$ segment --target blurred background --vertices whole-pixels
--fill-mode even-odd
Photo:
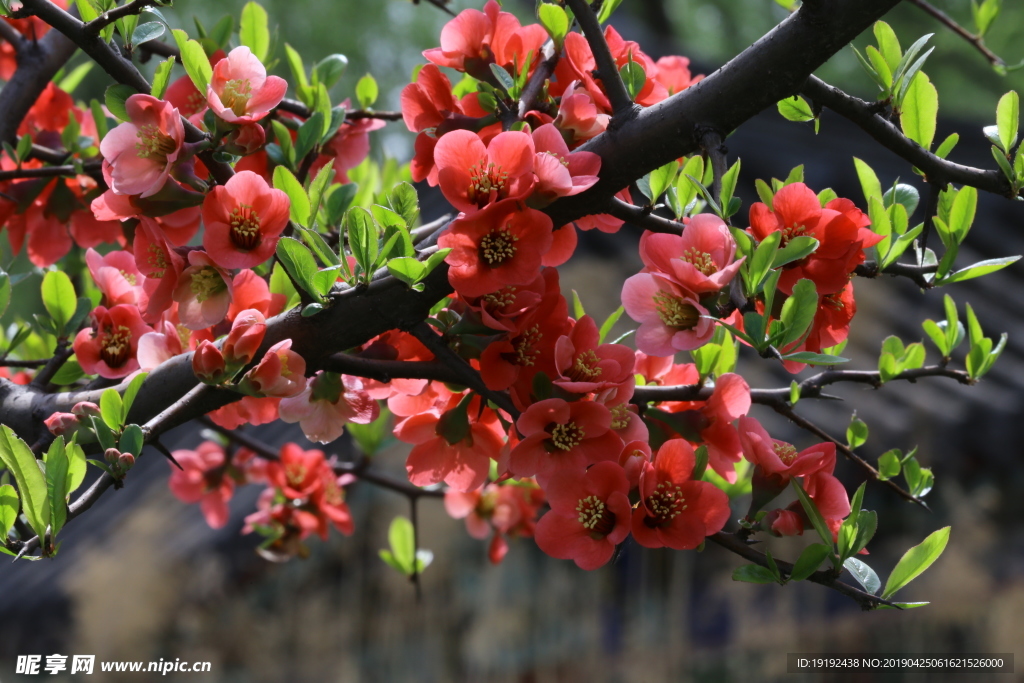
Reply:
[[[786,674],[786,652],[923,653],[1019,653],[1024,637],[1024,436],[1022,267],[1018,266],[950,289],[958,303],[971,302],[988,336],[1010,332],[1009,346],[994,370],[972,389],[939,378],[885,389],[836,386],[847,402],[802,402],[798,411],[842,436],[854,409],[872,430],[862,453],[870,462],[890,448],[911,449],[936,473],[929,511],[904,503],[881,486],[868,486],[864,507],[879,511],[880,528],[866,559],[884,579],[904,551],[941,526],[953,525],[951,539],[943,558],[899,595],[902,600],[930,600],[932,605],[912,611],[860,612],[855,603],[817,585],[764,586],[732,582],[730,573],[744,561],[711,544],[703,553],[644,550],[629,541],[614,562],[590,574],[544,555],[528,540],[514,541],[502,566],[488,564],[485,544],[474,540],[431,499],[420,502],[420,543],[436,557],[422,578],[423,598],[417,602],[412,586],[377,558],[393,516],[410,514],[405,498],[360,484],[350,490],[356,535],[311,543],[312,556],[281,565],[266,563],[253,552],[259,539],[239,535],[243,517],[253,510],[258,487],[237,491],[227,528],[208,529],[197,507],[180,504],[167,490],[168,465],[155,453],[142,458],[123,490],[110,492],[84,518],[71,525],[57,560],[0,566],[0,680],[10,679],[16,654],[95,654],[99,660],[211,660],[216,681],[491,681],[495,682],[869,680],[869,673],[837,677]],[[400,90],[449,17],[428,4],[264,0],[280,42],[294,45],[309,63],[339,51],[350,59],[347,74],[334,90],[336,100],[350,95],[358,77],[371,72],[382,86],[378,108],[397,109]],[[854,154],[874,166],[884,186],[898,179],[922,187],[909,166],[827,111],[817,137],[810,124],[791,124],[769,109],[727,139],[730,160],[743,157],[741,226],[758,178],[785,177],[793,166],[805,164],[807,183],[817,191],[827,186],[863,205],[851,158]],[[771,0],[626,0],[612,19],[617,29],[655,57],[680,53],[693,59],[694,73],[709,73],[772,28],[787,12]],[[939,140],[955,130],[962,136],[952,160],[985,168],[994,166],[981,127],[992,123],[999,95],[1024,85],[1023,70],[999,77],[981,56],[914,6],[900,6],[887,17],[905,46],[927,32],[938,47],[925,68],[940,92]],[[874,369],[882,338],[893,333],[908,342],[922,340],[921,320],[942,317],[942,291],[922,293],[906,280],[856,281],[859,311],[846,353],[852,368]],[[576,289],[592,315],[601,320],[617,306],[622,280],[638,271],[637,230],[625,226],[617,235],[583,233],[576,257],[562,269],[565,291]],[[982,194],[977,221],[958,263],[1024,252],[1022,205]],[[1024,5],[1007,1],[986,42],[1010,64],[1024,59]],[[817,73],[826,80],[870,100],[875,87],[846,48]],[[226,12],[237,17],[243,1],[178,0],[164,14],[189,30],[195,15],[209,27]],[[791,378],[744,351],[738,367],[753,387],[787,386]],[[375,150],[408,159],[411,137],[399,122],[375,134]],[[753,411],[773,435],[805,447],[815,441],[756,405]],[[392,443],[378,457],[377,468],[402,473],[406,447]],[[770,540],[773,555],[794,560],[809,538]],[[937,5],[971,28],[967,0],[936,0]],[[303,438],[276,426],[252,431],[273,444]],[[197,428],[180,428],[167,442],[190,448],[201,440]],[[851,492],[864,477],[842,460],[835,470]],[[447,211],[442,199],[423,191],[424,220]],[[100,94],[106,81],[97,72],[76,95]],[[534,4],[507,0],[504,7],[528,21]],[[924,680],[921,675],[871,673],[870,681]],[[985,676],[928,676],[927,680],[987,680]],[[326,450],[346,454],[344,439]],[[746,499],[739,500],[734,519],[745,513]],[[1024,676],[1003,674],[992,680],[1024,680]],[[479,5],[457,1],[452,9]]]

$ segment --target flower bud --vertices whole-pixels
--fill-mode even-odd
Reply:
[[[55,436],[66,436],[72,434],[78,427],[80,423],[78,416],[71,413],[62,413],[58,412],[45,419],[44,423],[49,431]]]
[[[122,454],[115,448],[107,448],[104,453],[104,458],[108,463],[113,464],[117,464]]]
[[[197,378],[206,383],[217,384],[224,379],[226,372],[225,360],[221,350],[208,340],[203,340],[195,352],[192,359],[193,371]]]
[[[266,321],[264,315],[255,309],[248,309],[239,313],[234,320],[230,331],[222,347],[223,356],[227,364],[239,367],[248,364],[252,360],[263,340],[266,328]]]
[[[94,417],[101,418],[101,411],[99,407],[96,403],[83,401],[78,403],[71,409],[71,413],[82,418]]]
[[[232,155],[245,156],[255,153],[263,147],[266,141],[265,129],[257,123],[245,123],[229,133],[226,139],[225,151]]]
[[[117,460],[119,468],[122,472],[126,472],[132,468],[135,463],[135,457],[130,453],[122,453]]]

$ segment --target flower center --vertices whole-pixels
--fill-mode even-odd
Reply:
[[[249,79],[233,79],[226,83],[220,95],[221,100],[224,106],[232,110],[235,115],[242,116],[246,113],[246,107],[252,95],[252,89]]]
[[[515,243],[519,240],[518,236],[512,234],[508,227],[501,229],[495,229],[482,237],[479,246],[479,252],[481,259],[487,266],[494,267],[500,266],[514,257],[517,251]]]
[[[564,167],[568,167],[568,161],[562,156],[550,151],[544,152],[544,153],[549,155],[553,157],[561,163]]]
[[[303,484],[307,473],[305,466],[300,463],[290,463],[286,468],[285,472],[288,483],[293,486],[298,487]]]
[[[646,498],[646,505],[649,515],[643,520],[648,527],[658,527],[670,524],[672,520],[688,507],[685,503],[686,499],[682,496],[681,487],[670,483],[661,482],[657,486],[655,492]]]
[[[612,418],[611,425],[611,429],[618,431],[627,428],[631,421],[633,413],[629,411],[626,403],[621,403],[611,408],[611,414]]]
[[[772,446],[775,453],[786,466],[791,465],[797,454],[797,451],[795,447],[789,444],[783,444],[777,443]]]
[[[158,278],[163,278],[170,263],[164,250],[155,244],[150,244],[147,250],[147,261],[150,271],[147,277]]]
[[[202,303],[213,296],[225,290],[227,286],[220,274],[214,267],[206,266],[200,269],[192,275],[190,285],[191,292],[195,295],[198,302]]]
[[[122,270],[119,271],[122,276],[130,285],[135,286],[137,285],[137,279],[135,275],[131,273],[128,273]]]
[[[344,501],[344,497],[342,489],[337,484],[336,480],[332,477],[325,477],[323,481],[324,485],[323,501],[329,505],[335,507],[341,505]]]
[[[579,445],[585,439],[585,433],[583,429],[578,426],[573,422],[569,422],[565,424],[556,424],[551,430],[551,435],[550,442],[557,450],[568,451]]]
[[[795,237],[804,235],[807,230],[807,227],[803,225],[792,225],[794,226],[789,226],[782,229],[782,242],[781,246],[785,246],[789,241]]]
[[[838,293],[830,294],[823,297],[822,304],[830,307],[838,311],[844,310],[845,306],[841,298],[841,292]]]
[[[165,134],[154,124],[147,124],[137,129],[136,153],[138,157],[145,159],[154,159],[164,162],[169,154],[177,150],[177,144],[173,138]]]
[[[592,381],[599,377],[602,373],[602,369],[597,366],[600,360],[596,354],[592,349],[588,349],[577,356],[573,364],[566,374],[566,377],[575,382],[588,381]]]
[[[659,290],[654,299],[660,319],[666,326],[681,330],[688,330],[696,327],[700,318],[700,314],[697,308],[683,299],[663,290]]]
[[[515,352],[513,357],[510,362],[517,365],[527,367],[533,366],[540,352],[537,348],[544,335],[540,332],[539,326],[535,325],[521,333],[514,347]]]
[[[131,347],[131,332],[129,328],[119,324],[116,328],[112,326],[105,328],[101,347],[100,358],[111,368],[118,368],[124,365],[130,355]]]
[[[506,286],[496,292],[484,296],[483,300],[492,307],[496,309],[504,308],[515,303],[516,299],[516,293],[517,288],[512,286]]]
[[[719,270],[709,253],[701,251],[694,247],[683,252],[680,259],[691,264],[700,272],[706,276],[710,276]]]
[[[470,183],[467,193],[469,201],[481,208],[491,200],[491,192],[495,193],[497,199],[504,199],[509,195],[508,180],[508,173],[501,170],[500,166],[480,160],[469,169]]]
[[[579,500],[576,509],[579,513],[578,520],[581,525],[590,532],[591,537],[596,540],[604,538],[614,530],[615,524],[615,516],[597,496],[591,495]]]
[[[233,244],[238,248],[245,251],[250,251],[260,244],[262,236],[260,229],[260,219],[251,205],[240,204],[233,209],[230,218],[230,238]]]

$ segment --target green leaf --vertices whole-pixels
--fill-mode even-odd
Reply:
[[[89,61],[81,64],[74,69],[66,76],[62,78],[58,84],[58,87],[68,93],[73,93],[78,86],[95,64],[95,62]]]
[[[849,362],[848,358],[831,355],[808,352],[797,352],[788,354],[782,356],[784,360],[811,365],[832,365]]]
[[[123,395],[122,402],[122,413],[121,417],[122,423],[126,422],[131,408],[144,382],[148,375],[145,371],[135,375],[130,382]]]
[[[424,263],[412,257],[400,257],[389,260],[387,264],[387,268],[391,274],[406,284],[411,285],[421,281],[426,274],[426,267]]]
[[[879,457],[878,463],[879,479],[884,481],[898,476],[901,470],[901,452],[897,449],[891,449]]]
[[[334,177],[333,167],[334,163],[333,157],[323,166],[314,178],[310,185],[308,194],[310,210],[309,215],[310,227],[312,228],[317,218],[325,191],[330,184]]]
[[[984,0],[979,4],[972,0],[972,14],[977,30],[977,34],[979,38],[984,36],[999,13],[1000,12],[1002,0]]]
[[[732,577],[733,581],[738,581],[762,584],[774,583],[777,581],[775,576],[772,571],[765,567],[754,564],[750,564],[740,566],[734,570]]]
[[[749,260],[749,270],[748,295],[756,294],[757,289],[771,268],[782,237],[782,233],[777,231],[769,234],[760,243]]]
[[[347,68],[348,60],[346,56],[341,54],[332,54],[318,62],[313,69],[313,74],[314,80],[328,88],[333,87],[341,78]]]
[[[948,542],[950,530],[948,526],[932,533],[920,544],[908,550],[903,556],[889,577],[882,593],[884,600],[889,598],[923,572],[942,554]]]
[[[935,152],[936,156],[944,159],[948,156],[959,141],[959,136],[957,133],[953,133],[946,138],[938,147]]]
[[[22,510],[31,528],[43,539],[49,522],[50,511],[45,478],[35,457],[27,445],[7,425],[0,425],[0,459],[14,477],[22,502]]]
[[[656,169],[649,174],[649,193],[648,197],[653,203],[665,193],[674,180],[678,167],[677,161],[670,161],[669,163]]]
[[[125,105],[126,99],[132,95],[136,94],[135,90],[129,86],[118,84],[109,86],[105,92],[105,104],[108,110],[119,120],[123,122],[130,120]]]
[[[629,95],[631,100],[635,100],[637,96],[642,90],[646,82],[646,75],[643,66],[631,59],[619,69],[619,73]]]
[[[412,228],[419,216],[419,205],[418,196],[414,187],[407,182],[402,182],[393,188],[388,197],[388,202],[392,210],[402,217],[407,227]]]
[[[880,183],[876,175],[869,165],[858,158],[854,157],[855,168],[859,179],[866,202],[869,202],[873,196],[881,201],[883,194]]]
[[[107,388],[101,395],[100,404],[101,416],[105,424],[112,430],[119,431],[123,423],[122,419],[123,411],[123,403],[120,395],[115,388]]]
[[[279,260],[294,282],[308,293],[317,298],[321,298],[314,282],[318,270],[315,259],[309,249],[299,241],[289,237],[284,237],[279,240],[276,251]]]
[[[786,326],[785,334],[779,342],[780,346],[785,347],[803,338],[813,322],[818,304],[818,298],[814,283],[808,279],[800,279],[794,287],[792,295],[785,301],[779,318]]]
[[[872,568],[865,563],[853,557],[849,557],[844,561],[844,566],[857,581],[869,594],[875,595],[881,586],[880,579]]]
[[[496,80],[506,92],[511,93],[515,86],[515,82],[511,75],[503,68],[495,63],[490,63],[490,69]]]
[[[599,343],[603,344],[604,341],[615,325],[624,313],[624,307],[620,305],[613,313],[608,316],[601,326],[599,332]]]
[[[877,79],[883,87],[883,90],[888,90],[892,84],[892,70],[880,52],[873,46],[868,45],[865,49],[865,53],[869,62],[877,74]]]
[[[76,442],[76,437],[72,437],[72,440],[67,444],[66,452],[69,462],[67,491],[69,495],[79,488],[86,477],[87,463],[84,451]]]
[[[175,28],[172,32],[181,55],[181,61],[187,73],[200,93],[205,94],[212,74],[212,67],[206,54],[201,45],[196,40],[190,40],[185,32]]]
[[[733,197],[738,180],[741,164],[741,160],[738,159],[722,176],[721,185],[720,202],[726,214],[726,217],[733,215],[738,208],[738,205],[734,211],[733,207]]]
[[[270,34],[268,24],[268,16],[266,10],[255,2],[248,2],[242,9],[240,19],[239,38],[242,45],[249,47],[254,56],[262,62],[266,60],[270,45]],[[201,92],[206,92],[204,88]]]
[[[371,215],[364,208],[356,206],[349,209],[346,215],[346,221],[349,246],[356,261],[362,268],[367,281],[372,274],[372,270],[377,258],[378,250],[378,232]]]
[[[924,72],[918,72],[910,83],[903,100],[900,115],[900,121],[905,135],[926,149],[930,149],[935,134],[938,109],[938,91]]]
[[[856,449],[865,443],[868,437],[869,431],[867,424],[856,416],[856,412],[852,417],[846,433],[847,442],[849,449]]]
[[[20,503],[16,489],[9,484],[0,485],[0,532],[2,532],[2,540],[6,540],[8,534],[19,514]]]
[[[71,284],[71,279],[66,272],[59,270],[51,270],[43,276],[42,294],[43,298],[43,304],[53,320],[62,337],[65,328],[75,314],[75,310],[78,306],[78,300],[75,295],[75,286]]]
[[[828,557],[831,552],[829,547],[820,543],[815,543],[806,547],[802,552],[795,564],[792,572],[790,576],[790,580],[797,581],[801,581],[806,579],[815,572],[824,560]]]
[[[957,244],[962,243],[973,223],[977,206],[977,190],[970,186],[964,186],[957,194],[952,204],[947,224]]]
[[[601,6],[598,18],[599,23],[605,23],[622,2],[622,0],[606,0]]]
[[[998,103],[996,115],[998,134],[1003,149],[1007,152],[1011,151],[1017,140],[1020,111],[1020,103],[1019,96],[1016,91],[1011,90],[1002,96]]]
[[[63,526],[67,516],[68,474],[69,462],[63,437],[58,437],[51,445],[45,457],[45,473],[50,514],[51,538],[55,538]]]
[[[793,487],[797,494],[803,508],[822,541],[829,547],[830,551],[834,548],[834,544],[832,534],[820,512],[814,502],[806,492],[800,482],[797,478],[792,478],[791,481]]]
[[[0,269],[0,316],[3,316],[9,304],[11,298],[12,286],[10,276],[2,269]]]
[[[367,73],[356,84],[355,92],[361,108],[366,109],[370,108],[377,100],[379,92],[377,82],[371,74]]]
[[[798,95],[778,101],[777,106],[778,112],[789,121],[804,122],[815,119],[814,114],[810,106],[804,98]]]
[[[772,265],[773,269],[781,267],[790,263],[804,258],[815,251],[819,245],[818,240],[812,237],[806,236],[798,236],[789,240],[787,244],[776,252]]]
[[[404,573],[411,575],[413,571],[416,552],[415,546],[413,525],[408,519],[402,516],[398,516],[391,523],[388,534],[389,543],[392,555]]]
[[[971,279],[992,273],[1002,269],[1018,261],[1022,256],[1016,256],[985,260],[971,265],[955,272],[942,280],[940,284],[950,284]]]
[[[895,71],[900,62],[902,57],[901,48],[897,37],[893,29],[885,21],[876,21],[873,27],[873,32],[878,43],[879,51],[885,60],[890,70]]]
[[[134,47],[162,36],[166,29],[162,23],[153,21],[141,24],[136,27],[132,33],[131,43]]]
[[[162,99],[168,86],[172,70],[176,60],[175,56],[171,56],[157,66],[154,76],[150,94],[158,99]]]
[[[140,455],[144,446],[144,437],[141,428],[136,424],[131,424],[126,427],[119,440],[118,446],[118,450],[123,453],[130,453],[137,458]]]
[[[284,191],[290,202],[290,219],[297,224],[305,227],[309,226],[310,210],[309,199],[302,185],[290,170],[283,166],[277,166],[274,171],[273,179],[275,188]]]
[[[569,28],[569,19],[564,9],[557,5],[547,3],[543,3],[538,6],[537,14],[540,23],[548,33],[555,45],[555,50],[561,50],[564,40]]]

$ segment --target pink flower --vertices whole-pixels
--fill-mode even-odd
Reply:
[[[700,75],[692,77],[689,67],[690,59],[680,56],[666,56],[658,59],[656,63],[658,69],[655,77],[659,84],[663,85],[670,96],[682,91],[701,80],[704,76]]]
[[[365,118],[354,121],[343,123],[336,133],[328,142],[323,145],[321,160],[325,159],[325,155],[331,155],[334,159],[333,169],[337,174],[335,182],[349,183],[347,172],[360,164],[369,155],[370,145],[369,133],[384,127],[387,123],[382,119]],[[315,177],[318,167],[315,163],[310,172],[310,177]]]
[[[176,326],[172,322],[164,320],[155,324],[155,331],[144,334],[139,341],[137,355],[141,370],[149,371],[157,367],[166,361],[182,353],[183,349],[182,339]]]
[[[227,371],[224,357],[220,349],[208,340],[203,340],[192,356],[192,366],[194,375],[203,382],[217,384],[226,378]]]
[[[203,251],[194,250],[189,252],[188,258],[190,266],[182,271],[173,292],[173,300],[179,302],[178,313],[183,325],[193,330],[199,330],[215,325],[223,320],[229,308],[232,297],[231,276]]]
[[[573,81],[567,88],[563,94],[560,102],[558,114],[554,121],[554,125],[561,133],[570,148],[574,148],[605,131],[611,118],[608,114],[604,113],[597,107],[591,94],[584,88],[579,88],[579,81]]]
[[[266,320],[263,314],[256,310],[248,309],[239,313],[232,323],[232,327],[222,347],[225,360],[228,364],[240,367],[250,363],[262,343],[266,330]]]
[[[181,501],[187,503],[200,503],[201,510],[208,524],[213,528],[222,528],[229,519],[228,501],[233,497],[234,481],[224,473],[225,455],[223,448],[214,442],[205,441],[195,450],[178,450],[173,452],[174,459],[180,464],[182,469],[172,468],[169,484],[171,492]]]
[[[616,462],[602,462],[593,466],[582,475],[566,471],[558,473],[545,488],[552,509],[538,521],[535,536],[537,545],[547,554],[560,559],[573,559],[581,569],[592,570],[604,565],[611,557],[617,544],[622,542],[629,535],[631,506],[628,497],[629,483],[622,468]]]
[[[86,251],[85,260],[93,280],[103,294],[108,305],[131,304],[144,308],[149,302],[144,290],[145,276],[141,273],[136,265],[134,256],[130,252],[122,250],[113,251],[103,256],[91,248]]]
[[[239,124],[250,123],[261,119],[281,102],[287,89],[286,80],[276,76],[267,76],[264,65],[253,55],[248,47],[240,46],[231,50],[227,57],[216,64],[206,94],[209,105],[216,115],[227,122]]]
[[[81,330],[75,338],[73,346],[78,361],[84,371],[89,374],[96,374],[109,379],[114,379],[124,377],[139,369],[139,363],[136,356],[140,338],[145,334],[153,331],[142,319],[136,306],[127,304],[120,304],[109,309],[99,305],[92,313],[93,327]]]
[[[265,261],[273,255],[280,235],[289,222],[290,200],[285,192],[270,187],[262,177],[251,171],[240,171],[229,179],[225,185],[214,187],[203,202],[202,212],[205,229],[203,245],[210,257],[222,268],[251,268]]]
[[[325,444],[337,440],[343,432],[344,425],[348,423],[367,424],[374,421],[379,415],[379,405],[363,389],[362,380],[356,377],[326,372],[322,372],[308,379],[305,390],[296,395],[282,400],[279,407],[280,417],[284,422],[291,423],[299,422],[305,436],[311,441]]]
[[[597,154],[583,151],[571,153],[564,139],[553,124],[545,124],[536,129],[532,135],[535,151],[533,169],[538,179],[529,201],[530,205],[539,208],[549,204],[559,197],[575,195],[593,186],[599,180],[597,175],[601,166],[601,159]]]
[[[759,466],[766,475],[777,475],[787,482],[792,477],[809,475],[819,472],[831,473],[835,467],[836,453],[835,443],[823,442],[799,452],[791,444],[772,438],[756,419],[751,417],[740,417],[738,425],[739,436],[745,457],[753,464]]]
[[[626,313],[641,325],[636,334],[637,348],[644,353],[654,356],[672,356],[678,351],[698,348],[709,340],[714,332],[714,327],[705,308],[701,306],[696,297],[673,282],[651,273],[640,273],[625,280],[622,292],[622,300]]]
[[[263,396],[281,398],[294,396],[302,392],[306,385],[305,375],[306,361],[297,353],[291,350],[292,340],[286,339],[270,347],[258,365],[246,373],[241,384],[242,389]]]
[[[153,220],[143,217],[136,228],[133,246],[133,250],[138,270],[146,278],[143,287],[148,299],[148,305],[143,312],[145,320],[156,321],[172,304],[172,297],[184,265],[182,257],[170,247],[159,227]]]
[[[130,121],[119,125],[109,132],[99,145],[106,164],[110,165],[108,183],[112,191],[117,194],[147,197],[156,193],[162,188],[179,153],[184,142],[184,130],[178,110],[169,103],[144,94],[134,94],[127,99],[125,105]]]
[[[438,169],[438,182],[445,197],[456,209],[469,213],[477,211],[490,203],[509,198],[520,198],[528,193],[533,183],[532,173],[535,150],[532,138],[527,133],[511,131],[497,134],[486,147],[477,134],[467,130],[454,130],[440,137],[434,150],[434,159]]]
[[[691,218],[680,235],[645,231],[640,243],[640,256],[648,270],[676,283],[686,290],[699,296],[718,292],[728,284],[738,271],[744,259],[735,260],[736,243],[724,221],[714,214],[699,214]]]
[[[599,344],[599,330],[591,316],[583,316],[573,327],[569,334],[558,338],[555,347],[555,360],[557,376],[552,378],[553,384],[572,394],[584,394],[602,391],[632,382],[635,353],[629,347],[619,344]]]

